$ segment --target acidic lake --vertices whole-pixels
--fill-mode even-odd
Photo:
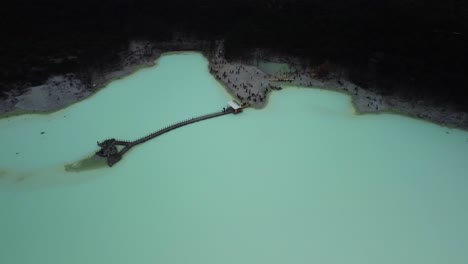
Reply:
[[[162,263],[167,264],[287,263],[458,264],[468,264],[468,133],[393,114],[356,115],[349,96],[334,92],[310,88],[288,87],[271,95],[268,106],[262,110],[247,109],[241,114],[223,116],[179,128],[132,149],[112,168],[97,165],[77,170],[79,162],[99,150],[95,142],[110,138],[132,140],[176,122],[221,110],[231,98],[225,90],[208,72],[208,61],[199,53],[188,52],[163,55],[154,67],[143,69],[127,77],[113,82],[90,98],[55,113],[38,115],[24,115],[0,119],[0,264]]]

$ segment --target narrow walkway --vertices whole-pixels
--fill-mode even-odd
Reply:
[[[220,112],[205,115],[187,120],[171,125],[134,141],[122,141],[114,139],[109,139],[104,141],[100,143],[96,143],[102,148],[96,154],[96,155],[107,158],[107,164],[111,167],[116,163],[121,160],[123,155],[134,146],[144,143],[152,139],[157,137],[170,131],[190,124],[209,119],[229,114],[234,114],[235,110],[229,106],[228,108]],[[117,146],[124,146],[119,152]]]

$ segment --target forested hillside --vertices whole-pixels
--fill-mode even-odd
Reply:
[[[4,91],[10,89],[12,84],[25,81],[33,85],[42,82],[51,74],[77,71],[96,64],[106,65],[115,61],[117,52],[125,48],[131,39],[171,40],[174,32],[182,32],[193,37],[204,39],[226,39],[227,56],[231,58],[242,57],[255,48],[270,49],[280,53],[304,57],[306,62],[318,64],[327,61],[345,68],[350,72],[353,80],[363,86],[375,87],[385,93],[399,93],[411,99],[424,98],[433,98],[442,103],[453,103],[461,107],[468,106],[467,80],[468,56],[468,5],[466,1],[456,0],[436,1],[410,0],[404,1],[340,0],[265,0],[259,1],[237,0],[222,1],[208,0],[191,1],[173,0],[165,2],[144,0],[107,0],[95,1],[22,0],[2,5],[0,26],[4,37],[0,46],[1,84],[0,88]]]

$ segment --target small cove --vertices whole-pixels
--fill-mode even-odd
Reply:
[[[160,58],[157,65],[112,83],[91,98],[49,115],[25,115],[0,120],[0,204],[2,209],[0,232],[0,263],[316,263],[465,263],[468,259],[468,207],[467,180],[468,133],[393,114],[356,115],[348,95],[317,89],[289,87],[273,94],[264,110],[248,110],[239,115],[229,115],[197,123],[171,132],[133,149],[113,168],[104,167],[78,172],[67,172],[64,166],[83,159],[97,150],[96,142],[111,137],[131,140],[173,123],[222,109],[230,98],[226,91],[208,72],[206,59],[201,54],[188,52],[166,55]]]

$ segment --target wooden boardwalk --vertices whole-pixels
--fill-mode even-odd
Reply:
[[[102,149],[95,153],[96,155],[107,158],[107,164],[111,167],[116,163],[121,160],[124,154],[133,147],[146,142],[170,131],[184,126],[205,120],[225,115],[234,113],[234,109],[230,108],[225,109],[227,110],[214,113],[201,116],[183,121],[166,127],[148,135],[136,140],[132,141],[123,141],[114,139],[114,138],[105,140],[101,143],[97,143],[100,148]],[[118,146],[124,147],[120,151]]]

